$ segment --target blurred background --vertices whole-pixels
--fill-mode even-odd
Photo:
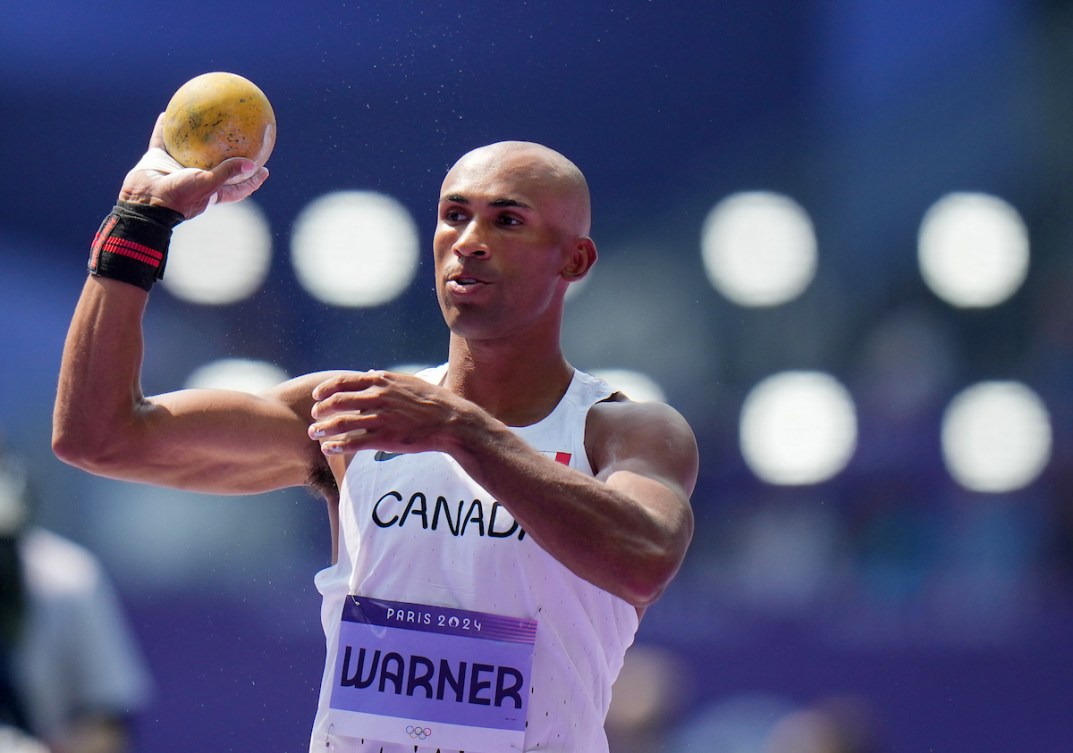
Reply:
[[[324,654],[313,575],[330,556],[323,503],[301,490],[244,498],[211,498],[97,479],[63,465],[49,451],[50,417],[63,335],[83,280],[89,242],[175,88],[200,72],[230,70],[256,81],[274,105],[279,132],[268,184],[247,204],[216,208],[177,231],[166,279],[151,295],[144,387],[150,394],[193,384],[251,385],[324,368],[414,368],[446,357],[446,334],[434,298],[429,251],[440,179],[462,152],[497,139],[535,140],[559,149],[583,169],[591,184],[600,263],[569,299],[564,347],[573,365],[606,375],[640,399],[665,398],[692,422],[702,451],[694,543],[678,579],[647,616],[618,687],[609,725],[615,751],[794,752],[1067,750],[1073,693],[1073,206],[1073,4],[1059,0],[771,0],[767,2],[380,2],[84,3],[67,1],[11,5],[0,12],[0,161],[4,191],[0,219],[0,433],[36,485],[33,520],[93,551],[111,578],[152,680],[135,723],[134,751],[304,750]]]

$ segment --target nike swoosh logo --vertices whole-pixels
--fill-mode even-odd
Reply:
[[[381,451],[377,451],[374,457],[374,461],[381,462],[389,460],[399,456],[406,453],[396,453]]]

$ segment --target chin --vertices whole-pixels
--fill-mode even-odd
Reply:
[[[460,314],[457,310],[445,317],[446,323],[452,334],[458,337],[471,340],[487,340],[500,338],[504,336],[503,328],[497,326],[486,317]]]

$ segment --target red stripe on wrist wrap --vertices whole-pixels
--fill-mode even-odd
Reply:
[[[184,219],[182,215],[167,208],[120,202],[102,223],[93,241],[88,267],[91,274],[118,280],[149,290],[157,279],[162,278],[173,228]]]

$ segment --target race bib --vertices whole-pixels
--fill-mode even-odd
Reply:
[[[537,622],[458,609],[348,596],[343,607],[329,713],[336,732],[352,737],[481,753],[522,750],[523,744]]]

